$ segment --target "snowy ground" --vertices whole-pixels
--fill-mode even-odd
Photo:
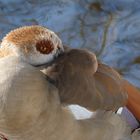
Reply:
[[[87,48],[95,52],[100,60],[115,68],[127,79],[138,87],[140,87],[140,23],[140,0],[25,0],[0,0],[0,39],[9,31],[20,26],[38,24],[46,26],[51,29],[58,33],[58,34],[62,39],[64,44],[66,44],[72,47],[76,47]],[[82,109],[79,109],[78,113],[80,117],[90,116],[91,112],[83,113]],[[76,112],[77,108],[73,111]],[[83,114],[83,116],[80,115]]]

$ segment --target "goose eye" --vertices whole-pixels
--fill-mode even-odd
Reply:
[[[47,40],[42,40],[36,43],[36,50],[43,54],[48,54],[52,52],[54,48],[53,43],[51,41]]]

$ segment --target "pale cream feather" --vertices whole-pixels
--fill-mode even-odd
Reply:
[[[114,114],[110,114],[106,113],[101,117],[97,117],[85,120],[79,120],[81,121],[76,120],[70,112],[66,108],[62,107],[60,103],[57,89],[47,81],[41,72],[36,68],[25,62],[20,60],[15,56],[8,56],[0,59],[0,67],[1,65],[0,74],[1,79],[0,84],[1,88],[0,89],[0,132],[7,136],[9,140],[67,140],[94,140],[92,139],[101,140],[120,140],[120,138],[124,140],[126,132],[128,132],[125,122],[118,116]],[[123,129],[122,133],[118,131]],[[126,134],[130,137],[129,133]]]

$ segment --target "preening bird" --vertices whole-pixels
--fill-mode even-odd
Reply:
[[[53,82],[59,90],[60,100],[61,98],[61,103],[68,105],[69,104],[78,104],[87,108],[91,110],[103,109],[108,110],[114,110],[118,108],[119,107],[126,105],[131,112],[133,113],[136,118],[140,121],[140,93],[138,89],[133,85],[127,81],[123,79],[123,77],[119,75],[119,73],[111,67],[97,61],[95,54],[86,50],[78,49],[72,49],[68,47],[65,47],[64,46],[65,50],[62,56],[56,59],[51,66],[43,70],[43,71],[47,76],[51,82]]]
[[[66,47],[64,55],[56,61],[58,64],[55,64],[55,67],[59,65],[56,72],[53,64],[53,70],[57,76],[57,86],[60,91],[60,98],[62,103],[69,104],[73,103],[81,105],[91,110],[102,109],[112,110],[124,105],[125,105],[127,96],[126,93],[131,97],[132,95],[125,87],[125,91],[122,83],[122,79],[118,73],[114,70],[108,66],[97,62],[95,54],[88,51],[78,50],[72,50]],[[25,26],[21,29],[23,30],[19,29],[10,32],[3,40],[0,51],[0,58],[9,55],[14,55],[18,56],[31,64],[35,65],[39,65],[50,62],[59,55],[58,54],[64,51],[62,43],[55,33],[45,28],[37,26],[32,26],[27,30]],[[66,66],[62,66],[66,63],[74,63],[72,62],[77,61],[73,66],[76,72],[76,68],[75,64],[78,66],[80,65],[81,69],[77,69],[78,73],[76,76],[75,81],[68,73],[72,70],[67,68],[67,73],[63,72],[66,70],[62,67],[68,67]],[[56,81],[56,77],[52,73],[48,77],[53,77]],[[90,70],[89,74],[85,69],[86,65]],[[91,58],[91,62],[88,66],[82,62],[88,63]],[[76,56],[70,58],[67,53]],[[132,102],[131,101],[130,97],[128,102]],[[84,53],[78,54],[80,51]],[[79,57],[75,55],[83,55]],[[82,57],[86,57],[82,61]],[[72,85],[68,82],[71,82],[73,86],[69,86]],[[137,111],[135,111],[137,116],[140,117],[137,115]],[[130,109],[132,105],[129,105]],[[16,47],[13,45],[15,43]],[[69,77],[67,81],[67,76]],[[85,86],[80,86],[82,84]],[[61,59],[65,59],[62,61]],[[61,62],[61,66],[59,63]],[[61,72],[59,72],[60,70],[61,68]],[[92,76],[88,76],[91,74]],[[64,84],[68,86],[64,86]]]
[[[122,77],[114,70],[110,67],[104,64],[98,63],[97,59],[95,54],[87,50],[81,49],[67,49],[60,57],[55,60],[53,65],[42,71],[47,75],[49,79],[51,79],[58,89],[59,91],[60,99],[63,104],[78,104],[87,108],[91,110],[103,109],[108,110],[114,110],[126,104],[127,96],[122,83]]]
[[[4,136],[9,140],[72,140],[94,140],[92,139],[101,140],[117,140],[124,139],[130,137],[129,129],[124,121],[117,115],[109,112],[97,113],[97,117],[84,120],[76,120],[70,112],[66,108],[61,105],[58,93],[58,89],[46,79],[36,66],[43,65],[47,63],[52,61],[63,49],[61,41],[57,35],[44,27],[38,26],[28,26],[14,30],[8,34],[4,38],[1,45],[0,52],[0,95],[0,136]],[[94,55],[91,55],[92,61],[94,61]],[[89,63],[87,67],[89,67],[90,61],[86,63]],[[91,71],[87,69],[88,72],[92,72]]]

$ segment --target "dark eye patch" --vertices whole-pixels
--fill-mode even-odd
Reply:
[[[52,52],[54,50],[54,46],[52,42],[48,40],[41,40],[42,41],[38,41],[36,44],[36,50],[43,54],[48,54]]]

